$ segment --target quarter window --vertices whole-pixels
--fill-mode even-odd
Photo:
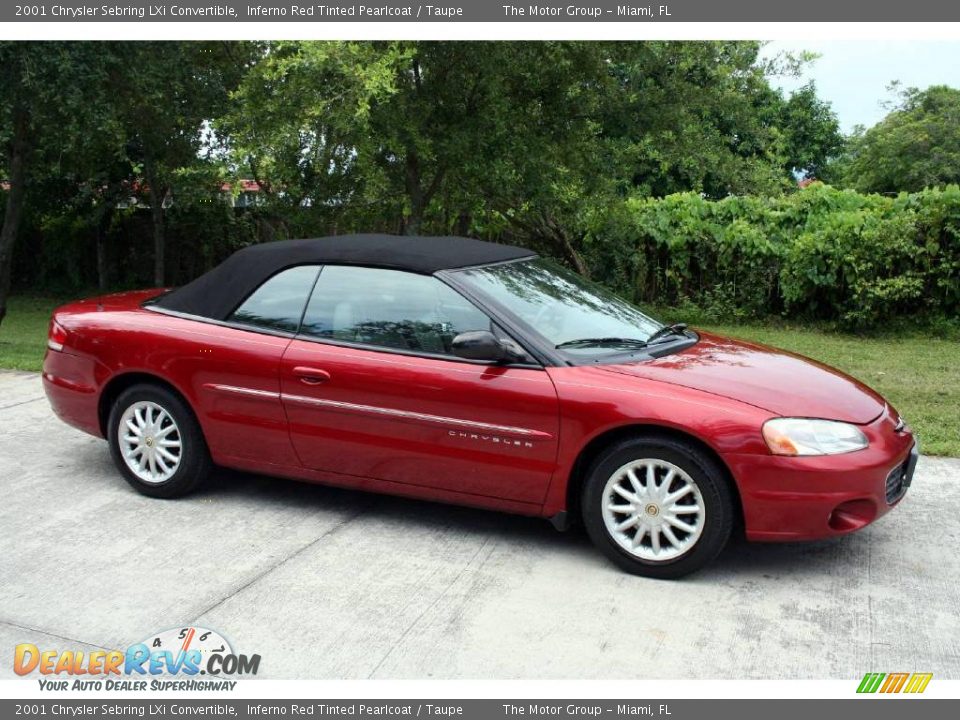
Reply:
[[[297,332],[306,303],[319,271],[319,266],[311,265],[291,268],[280,272],[266,281],[245,300],[227,319],[233,322],[280,331]]]
[[[325,266],[316,285],[305,314],[301,333],[309,336],[433,354],[450,354],[452,340],[459,333],[477,330],[493,330],[490,318],[457,292],[434,277],[393,270],[345,266]]]

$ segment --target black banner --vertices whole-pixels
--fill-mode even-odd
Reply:
[[[116,0],[109,2],[94,0],[62,0],[58,2],[32,2],[0,5],[0,22],[296,22],[572,22],[774,22],[778,21],[863,22],[960,21],[960,3],[950,3],[939,0],[918,0],[908,3],[885,0],[861,3],[814,0],[798,3],[763,0],[661,0],[651,4],[602,0],[574,3],[552,0],[532,3],[495,0],[472,0],[468,3],[438,0],[438,4],[405,3],[394,0],[371,0],[367,3],[345,2],[325,4],[289,2],[285,0],[217,0],[179,0],[173,3],[162,0]]]
[[[661,720],[808,720],[812,718],[869,717],[873,720],[899,720],[907,715],[912,720],[936,720],[955,716],[960,709],[960,701],[913,698],[871,698],[844,700],[773,700],[769,699],[677,700],[412,700],[408,699],[386,700],[190,700],[168,699],[146,700],[91,699],[83,700],[0,700],[0,717],[110,718],[116,720],[152,717],[187,717],[253,719],[268,717],[347,718],[353,720],[390,720],[415,717],[425,720],[505,720],[517,718],[567,720],[654,718]]]

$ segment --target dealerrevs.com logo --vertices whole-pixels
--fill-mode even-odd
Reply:
[[[923,693],[933,676],[933,673],[913,673],[898,672],[894,673],[866,673],[857,689],[857,693],[879,693],[888,694],[899,693],[916,694]]]
[[[200,627],[174,628],[157,633],[142,641],[131,645],[125,650],[93,651],[46,649],[30,643],[16,644],[14,655],[14,672],[22,677],[37,674],[41,690],[205,690],[233,690],[237,681],[228,678],[256,675],[261,658],[259,654],[248,655],[235,653],[228,641],[216,631]]]

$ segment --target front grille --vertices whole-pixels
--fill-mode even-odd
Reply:
[[[893,469],[888,475],[886,479],[886,500],[888,504],[893,504],[903,497],[907,489],[906,479],[909,461],[906,461]]]
[[[887,477],[887,504],[892,505],[905,495],[909,486],[913,483],[913,474],[917,467],[917,461],[920,457],[920,445],[915,439],[907,459],[893,469]]]
[[[891,505],[901,499],[911,485],[919,456],[919,447],[917,442],[915,441],[906,460],[891,471],[886,478],[885,490],[887,503]]]

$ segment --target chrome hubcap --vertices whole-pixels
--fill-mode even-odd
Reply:
[[[165,483],[175,474],[180,465],[182,453],[182,439],[177,425],[172,416],[158,404],[150,401],[138,401],[127,408],[119,420],[118,439],[121,453],[128,468],[142,481],[153,484]]]
[[[619,468],[608,480],[604,488],[602,499],[603,520],[607,531],[617,544],[632,555],[647,561],[665,561],[674,559],[691,550],[702,534],[705,520],[705,506],[699,487],[683,469],[665,460],[648,458],[633,461]]]

